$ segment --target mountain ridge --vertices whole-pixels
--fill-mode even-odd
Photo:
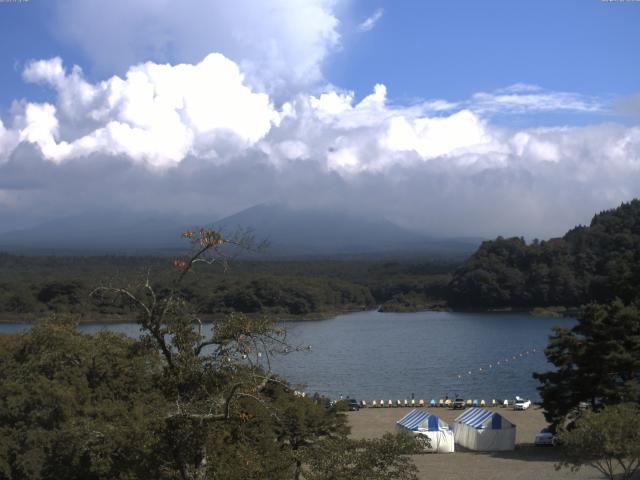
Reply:
[[[173,253],[186,249],[186,244],[180,235],[182,231],[202,225],[219,230],[228,235],[240,229],[250,230],[257,240],[266,240],[271,244],[265,256],[272,258],[295,257],[322,257],[340,255],[372,255],[378,253],[392,255],[410,252],[430,252],[436,255],[469,255],[479,244],[479,239],[441,239],[428,237],[399,226],[382,217],[364,216],[327,209],[296,209],[280,204],[259,204],[240,211],[216,221],[202,222],[202,218],[180,216],[158,213],[143,213],[109,211],[87,212],[79,215],[48,221],[27,229],[16,230],[0,234],[0,248],[12,251],[31,252],[35,251],[71,253],[75,252],[142,253]]]

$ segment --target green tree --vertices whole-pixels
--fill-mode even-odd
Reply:
[[[167,410],[166,402],[156,387],[156,378],[161,372],[161,359],[154,348],[121,335],[107,332],[89,335],[76,332],[74,323],[54,318],[36,325],[28,332],[0,338],[0,479],[107,479],[160,478],[159,466],[154,452],[158,449],[157,433],[162,430],[162,416]]]
[[[563,429],[558,433],[558,439],[562,447],[564,458],[560,466],[568,467],[575,471],[585,465],[595,468],[608,478],[613,480],[618,477],[624,480],[631,479],[640,466],[640,406],[636,404],[623,404],[604,407],[600,412],[585,411],[571,430]]]
[[[417,468],[407,455],[420,453],[420,447],[413,437],[401,434],[397,435],[385,434],[382,438],[370,440],[354,440],[343,438],[331,438],[318,443],[316,447],[309,450],[306,459],[308,470],[305,474],[305,478],[309,480],[417,480]]]
[[[484,242],[462,267],[457,270],[449,285],[449,301],[452,305],[462,307],[495,307],[499,306],[528,307],[558,305],[573,307],[592,301],[606,303],[619,298],[628,303],[637,299],[640,286],[640,200],[636,199],[617,208],[596,214],[588,227],[580,226],[569,231],[562,237],[527,245],[522,238],[505,239],[500,237],[493,241]]]
[[[605,405],[640,401],[640,310],[637,305],[626,305],[619,299],[607,305],[591,304],[583,308],[578,318],[578,322],[572,329],[556,328],[545,353],[549,362],[556,366],[556,371],[533,374],[542,384],[539,388],[547,420],[556,425],[561,424],[568,414],[575,410],[581,402],[588,402],[594,408]]]
[[[301,478],[306,451],[313,447],[319,442],[329,439],[345,440],[349,430],[346,424],[346,418],[341,408],[332,408],[327,410],[324,405],[317,404],[312,398],[296,396],[285,384],[271,381],[264,393],[270,400],[270,411],[273,415],[273,428],[282,449],[289,452],[295,465],[293,473],[294,480]]]

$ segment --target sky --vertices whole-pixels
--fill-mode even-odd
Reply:
[[[590,220],[594,213],[640,196],[640,2],[593,0],[484,1],[240,0],[228,2],[222,0],[14,0],[0,3],[0,232],[91,211],[125,210],[220,218],[256,204],[279,202],[298,208],[339,208],[365,216],[380,215],[402,226],[436,236],[519,236],[549,238]]]

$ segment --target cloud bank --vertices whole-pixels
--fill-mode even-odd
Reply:
[[[543,237],[560,234],[578,222],[586,222],[594,212],[640,195],[640,127],[605,123],[582,127],[508,128],[493,121],[494,114],[521,114],[551,111],[598,113],[607,108],[600,100],[565,92],[550,92],[531,85],[517,85],[455,101],[436,99],[409,106],[395,105],[389,100],[385,85],[378,85],[365,98],[356,102],[354,93],[327,86],[317,94],[298,92],[281,101],[251,81],[240,64],[216,52],[194,63],[168,64],[145,62],[129,67],[124,74],[93,83],[87,80],[79,67],[66,68],[60,57],[28,63],[23,73],[24,81],[43,84],[55,91],[55,103],[15,102],[6,123],[0,122],[0,217],[6,225],[53,217],[103,207],[222,216],[261,202],[280,201],[300,207],[340,207],[365,215],[375,213],[410,228],[435,235],[522,235]]]

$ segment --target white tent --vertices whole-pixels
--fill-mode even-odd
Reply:
[[[401,432],[424,436],[428,438],[430,443],[430,448],[425,448],[426,451],[438,453],[449,453],[454,452],[454,437],[453,432],[448,424],[435,415],[428,412],[414,409],[396,423],[396,429]]]
[[[480,408],[472,408],[467,410],[455,420],[454,428],[455,442],[462,446],[472,450],[485,451],[490,451],[513,450],[515,447],[516,431],[516,426],[505,419],[500,414]]]

